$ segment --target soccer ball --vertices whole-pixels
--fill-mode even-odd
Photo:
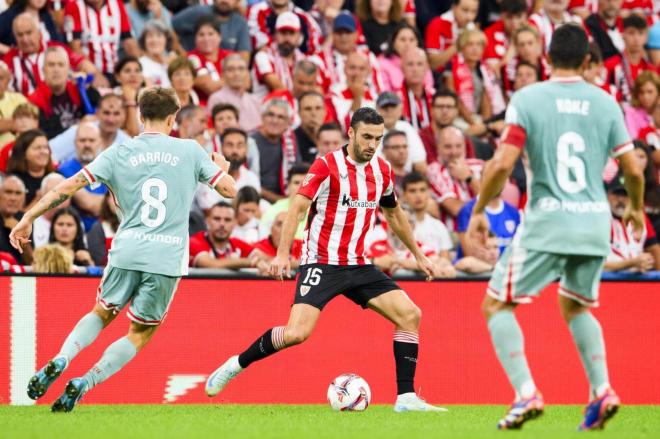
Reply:
[[[370,387],[364,379],[357,375],[347,373],[339,376],[333,380],[328,389],[327,394],[328,400],[333,410],[340,411],[364,411],[368,406],[371,399],[371,394]]]

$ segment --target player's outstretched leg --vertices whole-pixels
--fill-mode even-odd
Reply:
[[[581,430],[602,429],[610,418],[616,414],[620,404],[620,400],[610,386],[607,368],[605,346],[601,326],[595,317],[589,312],[588,308],[573,300],[564,296],[560,295],[559,300],[562,315],[568,324],[571,333],[578,350],[590,384],[590,401],[585,410],[585,416],[583,421],[577,429]]]
[[[210,375],[206,382],[205,391],[209,397],[213,397],[223,390],[230,380],[237,376],[240,372],[254,362],[261,360],[283,349],[302,343],[311,335],[320,314],[320,309],[306,304],[294,304],[291,309],[290,317],[287,326],[279,326],[268,330],[242,353],[231,357]]]
[[[531,375],[524,351],[524,341],[523,334],[514,314],[514,305],[503,303],[487,295],[483,303],[482,308],[488,322],[488,328],[491,335],[492,342],[499,360],[516,392],[516,399],[509,410],[505,417],[498,422],[498,429],[520,429],[526,421],[531,420],[541,415],[544,409],[544,404],[542,396],[536,387]]]
[[[29,381],[27,389],[27,393],[30,398],[35,400],[43,396],[55,380],[59,377],[76,355],[93,342],[104,327],[106,326],[114,319],[115,315],[110,311],[104,309],[97,304],[94,309],[80,320],[65,340],[58,354],[36,373]]]
[[[375,297],[368,302],[367,306],[382,315],[395,324],[393,347],[396,367],[397,397],[394,409],[397,412],[420,411],[436,412],[448,410],[428,404],[414,392],[414,380],[418,356],[419,339],[418,333],[421,316],[421,311],[402,290],[394,290]]]
[[[51,410],[55,412],[69,412],[73,410],[77,402],[92,388],[106,380],[121,369],[150,341],[158,326],[132,323],[127,336],[119,339],[110,345],[104,352],[100,360],[82,377],[72,379],[67,385],[63,394],[53,404]]]

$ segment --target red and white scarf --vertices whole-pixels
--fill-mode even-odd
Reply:
[[[459,99],[470,113],[478,113],[478,104],[474,99],[474,85],[472,71],[465,61],[463,54],[456,54],[452,61],[452,71],[454,79],[454,86]],[[477,67],[481,75],[483,82],[484,90],[491,102],[492,114],[498,114],[505,110],[506,106],[502,92],[496,77],[490,69],[484,63],[479,63]]]
[[[282,194],[285,194],[285,190],[288,182],[289,171],[296,161],[296,155],[297,145],[294,130],[290,128],[283,134],[281,142],[282,154],[280,177],[280,186]]]
[[[431,123],[430,113],[431,115],[432,97],[435,90],[425,88],[419,98],[415,96],[412,90],[410,90],[404,81],[400,94],[403,106],[403,114],[404,116],[416,130],[420,130],[429,126]]]

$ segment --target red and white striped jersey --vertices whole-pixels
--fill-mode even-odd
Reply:
[[[575,23],[583,27],[588,33],[588,29],[584,25],[582,19],[578,16],[565,12],[561,23],[556,23],[547,15],[543,9],[541,9],[536,13],[532,14],[529,18],[530,23],[538,29],[542,39],[543,50],[545,54],[549,50],[550,42],[555,29],[562,24]]]
[[[222,62],[225,57],[232,53],[232,51],[221,49],[219,49],[217,60],[213,61],[197,50],[188,51],[187,57],[194,67],[197,77],[207,75],[214,81],[219,81],[221,78],[222,66]],[[203,106],[204,104],[205,106],[209,96],[204,93],[200,89],[196,89]]]
[[[354,98],[350,89],[346,86],[332,87],[331,101],[338,121],[345,133],[348,130],[353,113],[351,110]],[[375,108],[375,104],[377,97],[369,88],[365,88],[364,97],[363,95],[360,107],[366,107]]]
[[[81,40],[84,55],[103,73],[113,73],[118,57],[119,44],[125,39],[132,37],[129,19],[122,1],[118,0],[106,0],[101,9],[97,10],[82,0],[70,0],[65,7],[65,18],[64,27],[66,38],[69,43],[75,40]]]
[[[268,1],[262,1],[249,7],[246,16],[249,31],[253,47],[255,50],[268,45],[273,41],[273,37],[275,30],[275,24],[277,16]],[[315,19],[307,12],[290,2],[290,6],[289,10],[294,13],[299,17],[301,24],[301,32],[303,36],[303,41],[301,46],[306,54],[313,54],[321,49],[321,38],[322,34],[319,26]]]
[[[450,10],[432,20],[427,27],[425,35],[425,45],[429,53],[436,53],[444,51],[448,49],[455,43],[460,33],[463,29],[459,28],[452,10]],[[466,29],[473,29],[477,26],[471,22],[466,27]]]
[[[394,192],[394,176],[390,164],[376,155],[367,163],[356,163],[348,155],[346,146],[340,149],[315,160],[300,188],[298,193],[313,200],[308,218],[301,259],[301,265],[316,263],[335,265],[362,265],[370,263],[366,256],[365,238],[373,227],[379,206],[396,207],[396,196]]]
[[[645,244],[647,237],[646,227],[641,236],[635,236],[632,225],[625,226],[622,220],[613,216],[612,218],[610,243],[611,247],[610,253],[607,258],[607,262],[619,262],[639,256],[643,253]]]
[[[345,64],[347,56],[342,54],[330,47],[326,47],[315,55],[311,56],[309,60],[315,63],[320,68],[320,75],[324,92],[327,93],[331,86],[346,86]],[[384,90],[379,61],[375,55],[369,50],[367,46],[358,46],[357,51],[364,55],[368,59],[371,69],[371,74],[367,80],[367,84],[373,94],[377,95]]]
[[[434,198],[440,204],[448,198],[454,198],[460,201],[467,202],[477,195],[466,182],[457,181],[451,176],[448,168],[439,162],[436,161],[428,165],[427,174]],[[465,161],[472,172],[474,178],[480,179],[484,163],[481,159],[466,158]],[[446,225],[449,230],[455,231],[457,226],[456,221],[443,209],[441,209],[441,221]]]
[[[306,58],[302,52],[296,49],[294,59],[291,64],[279,54],[275,44],[272,44],[256,53],[254,57],[252,76],[254,88],[253,93],[261,100],[268,94],[269,90],[265,82],[265,76],[269,74],[276,74],[287,90],[293,90],[293,71],[296,63]]]
[[[46,47],[58,46],[62,47],[68,52],[70,64],[73,70],[77,70],[83,58],[73,52],[66,46],[58,42],[50,41],[45,46],[43,44],[38,52],[31,54],[26,54],[20,51],[17,47],[13,47],[4,55],[3,60],[7,65],[12,74],[12,81],[11,86],[15,91],[27,96],[32,93],[43,80],[43,67]]]

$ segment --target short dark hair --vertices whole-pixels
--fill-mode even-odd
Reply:
[[[623,19],[623,29],[632,28],[642,31],[648,29],[648,24],[646,20],[642,17],[636,14],[632,14],[627,17]]]
[[[138,65],[141,72],[142,70],[142,66],[138,58],[133,56],[125,56],[118,61],[114,68],[114,75],[118,75],[121,71],[127,64],[134,63]]]
[[[229,135],[234,134],[238,134],[244,137],[244,140],[247,142],[248,137],[246,132],[243,130],[239,128],[235,127],[229,127],[227,128],[226,128],[221,136],[221,143],[224,143],[224,139]]]
[[[513,15],[517,15],[527,11],[529,9],[525,0],[502,0],[499,6],[501,13],[508,13]]]
[[[200,17],[195,24],[194,31],[193,35],[195,35],[199,32],[202,27],[207,26],[211,27],[216,30],[217,34],[221,34],[220,29],[220,23],[218,19],[212,14],[205,14]]]
[[[385,135],[382,142],[383,148],[388,143],[389,139],[394,138],[392,137],[402,136],[406,138],[407,140],[407,136],[405,132],[399,130],[393,129],[395,130],[389,130]]]
[[[320,92],[313,90],[309,90],[311,91],[307,91],[300,95],[298,99],[298,103],[303,102],[301,101],[307,97],[312,96],[313,96],[321,98],[321,100],[325,100],[324,96]]]
[[[107,101],[115,99],[119,101],[122,111],[125,111],[125,108],[123,104],[123,98],[119,95],[113,93],[109,93],[100,97],[100,98],[97,105],[97,109],[98,109]]]
[[[259,204],[260,201],[260,196],[258,191],[254,187],[250,186],[244,186],[238,191],[234,199],[234,203],[236,210],[242,204],[246,204],[252,202]]]
[[[350,126],[353,130],[357,130],[357,126],[361,123],[372,125],[379,125],[384,124],[384,119],[375,109],[367,107],[362,107],[355,111],[350,121]]]
[[[577,69],[581,66],[588,54],[589,50],[589,43],[587,35],[585,31],[581,26],[574,24],[566,24],[561,26],[554,31],[550,45],[549,54],[553,67],[557,68],[572,69]]]
[[[342,135],[343,137],[344,133],[343,130],[340,125],[335,122],[330,122],[328,123],[324,123],[319,129],[317,133],[317,138],[319,137],[321,132],[328,131],[339,131]]]
[[[456,105],[458,106],[459,101],[456,93],[450,90],[446,89],[439,89],[433,95],[431,100],[432,104],[436,102],[434,101],[439,98],[449,98],[453,99]]]
[[[214,120],[216,116],[220,113],[227,111],[231,111],[235,116],[238,121],[240,116],[238,108],[232,104],[226,103],[219,103],[214,106],[212,110],[212,120]]]
[[[186,120],[193,117],[195,112],[204,111],[204,108],[198,105],[193,104],[189,104],[181,108],[179,112],[178,112],[176,120],[178,124],[181,124],[183,120]]]
[[[174,89],[155,86],[143,90],[138,97],[138,104],[141,114],[145,120],[165,120],[168,116],[176,114],[181,109],[178,98]]]
[[[427,177],[420,173],[415,171],[414,171],[405,175],[402,180],[402,190],[405,192],[408,186],[416,183],[423,182],[428,185],[428,181]]]
[[[539,71],[538,67],[528,61],[524,60],[520,60],[516,66],[515,69],[516,73],[518,71],[520,67],[528,67],[533,69],[536,73],[537,77],[539,76]]]
[[[234,209],[234,206],[233,206],[229,203],[225,201],[220,201],[211,206],[211,207],[208,211],[209,214],[213,208],[227,208]]]
[[[302,162],[304,163],[299,163],[293,166],[290,170],[288,174],[288,181],[290,182],[291,178],[295,175],[305,175],[308,173],[310,166],[309,164]]]
[[[395,28],[390,35],[387,41],[387,46],[384,54],[387,58],[391,58],[395,55],[399,56],[403,56],[403,54],[396,54],[394,50],[394,42],[398,36],[400,32],[407,29],[413,32],[417,40],[417,46],[422,48],[422,39],[417,29],[409,24],[405,21],[401,21]]]

